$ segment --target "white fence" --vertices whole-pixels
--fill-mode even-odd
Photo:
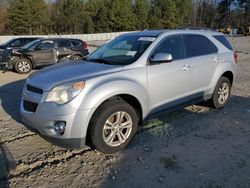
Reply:
[[[106,41],[116,37],[120,35],[129,32],[114,32],[112,33],[108,33],[90,34],[83,34],[65,35],[36,35],[28,36],[30,35],[20,36],[0,36],[0,44],[1,44],[11,39],[17,38],[20,37],[36,37],[53,38],[73,38],[80,39],[87,42],[96,41]]]

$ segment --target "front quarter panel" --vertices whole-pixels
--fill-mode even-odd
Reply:
[[[147,113],[148,109],[147,84],[146,75],[146,71],[145,67],[139,68],[129,70],[125,70],[121,72],[110,75],[106,75],[96,78],[91,79],[86,81],[86,88],[84,88],[83,99],[79,109],[85,109],[96,108],[102,104],[103,102],[111,97],[121,94],[126,94],[134,96],[139,101],[144,112],[143,115]]]

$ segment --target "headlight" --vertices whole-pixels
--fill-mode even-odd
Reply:
[[[79,81],[81,82],[76,82],[60,85],[53,88],[48,94],[45,101],[48,102],[54,102],[58,104],[64,104],[68,102],[74,98],[81,92],[85,85],[85,82],[83,81]]]

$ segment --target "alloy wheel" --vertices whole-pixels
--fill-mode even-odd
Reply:
[[[107,119],[103,128],[103,138],[106,144],[112,147],[116,147],[119,146],[125,142],[129,137],[131,133],[132,129],[132,125],[133,125],[131,116],[127,113],[123,111],[119,111],[113,114]]]
[[[224,84],[223,82],[220,88],[219,86],[218,93],[218,101],[220,104],[224,104],[227,100],[229,96],[230,88],[228,84],[229,83],[224,82]]]
[[[25,72],[23,73],[28,72],[31,68],[29,62],[28,62],[24,60],[18,63],[18,70],[19,68],[20,72]]]

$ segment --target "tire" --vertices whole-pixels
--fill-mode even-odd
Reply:
[[[88,132],[88,136],[91,146],[96,149],[104,153],[108,154],[112,154],[122,150],[127,146],[132,138],[136,132],[138,125],[138,119],[137,114],[134,108],[127,103],[121,100],[111,100],[113,101],[108,101],[102,104],[96,111],[91,119]],[[127,128],[121,128],[122,123],[118,123],[123,121],[123,127],[125,124]],[[120,119],[117,117],[122,117]]]
[[[70,60],[82,60],[82,56],[78,55],[72,55],[70,58]]]
[[[22,58],[20,59],[15,63],[14,68],[17,73],[22,74],[27,74],[31,72],[32,68],[32,63],[30,62],[31,61],[25,58]]]
[[[228,102],[231,94],[231,84],[229,79],[225,77],[221,77],[218,82],[216,86],[213,94],[211,100],[210,98],[209,104],[213,107],[217,109],[223,108]]]

